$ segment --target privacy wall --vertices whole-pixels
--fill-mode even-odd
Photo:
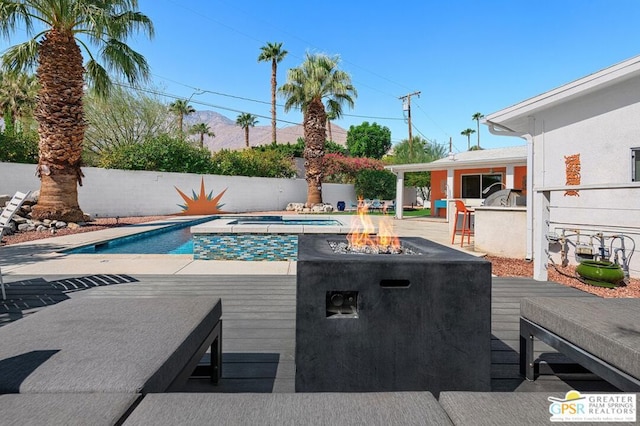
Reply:
[[[205,195],[214,198],[224,192],[218,201],[220,211],[235,213],[261,211],[275,211],[284,210],[289,202],[306,202],[307,185],[305,179],[287,179],[263,178],[141,171],[130,171],[84,167],[83,187],[79,187],[79,203],[82,210],[93,217],[138,216],[175,214],[182,213],[185,202],[179,191],[190,198],[200,195],[201,184],[204,183]],[[32,164],[0,163],[0,194],[12,195],[17,191],[36,190],[40,189],[40,181],[35,175],[36,166]],[[335,207],[338,201],[345,201],[348,205],[350,200],[356,200],[354,185],[334,184],[323,184],[323,200]]]

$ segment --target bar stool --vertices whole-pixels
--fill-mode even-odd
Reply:
[[[461,247],[463,246],[464,240],[464,236],[467,235],[468,239],[468,244],[470,244],[470,238],[473,233],[471,226],[471,220],[474,210],[470,208],[467,208],[465,204],[460,200],[455,200],[456,211],[453,217],[454,223],[451,244],[454,244],[456,234],[459,232],[461,233]],[[458,228],[458,214],[463,214],[462,228]]]

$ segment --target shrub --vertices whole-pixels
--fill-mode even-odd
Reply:
[[[14,133],[8,131],[4,133],[0,133],[0,161],[9,162],[33,164],[37,164],[38,160],[38,136],[35,131],[29,132],[20,132]]]
[[[275,150],[252,150],[232,151],[227,149],[216,152],[211,158],[213,173],[221,175],[285,178],[290,178],[296,176],[296,169],[291,157],[283,154]]]
[[[396,178],[394,174],[387,170],[380,170],[364,169],[358,172],[355,183],[354,185],[356,193],[359,197],[371,199],[382,199],[386,200],[395,198],[396,182]]]
[[[101,156],[99,167],[129,170],[141,170],[190,173],[211,173],[213,168],[211,163],[209,150],[205,148],[196,148],[184,140],[173,138],[167,135],[163,135],[156,137],[150,138],[141,143],[131,143],[113,147]]]
[[[358,173],[363,170],[384,170],[384,165],[381,161],[362,157],[348,157],[338,154],[326,154],[324,158],[324,182],[331,183],[355,183]]]
[[[303,138],[299,138],[295,145],[288,142],[285,144],[271,144],[254,147],[251,149],[261,152],[275,151],[285,156],[301,158],[303,157],[305,143]],[[331,153],[335,153],[344,155],[348,155],[348,150],[343,146],[332,141],[325,141],[325,154]]]

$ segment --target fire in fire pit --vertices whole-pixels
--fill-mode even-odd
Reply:
[[[362,199],[358,200],[357,214],[352,219],[350,232],[347,236],[347,243],[331,241],[329,243],[335,253],[364,254],[417,254],[400,244],[399,238],[395,235],[391,218],[385,213],[380,219],[377,232],[370,215],[368,213],[368,208]]]

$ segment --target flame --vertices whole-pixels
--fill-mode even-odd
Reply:
[[[386,247],[390,247],[396,250],[400,249],[400,242],[398,236],[394,232],[392,220],[385,214],[380,220],[379,224],[378,245]]]
[[[368,212],[368,207],[362,198],[358,198],[357,215],[352,218],[350,231],[347,238],[350,247],[357,248],[361,248],[369,246],[377,248],[380,247],[390,248],[396,250],[400,250],[400,242],[398,237],[394,233],[392,220],[386,213],[386,209],[383,209],[384,214],[379,223],[379,231],[377,235],[375,233],[375,227]]]
[[[350,247],[361,247],[375,245],[374,238],[375,228],[369,215],[368,214],[368,207],[362,198],[358,198],[357,214],[352,218],[350,231],[347,237]]]

